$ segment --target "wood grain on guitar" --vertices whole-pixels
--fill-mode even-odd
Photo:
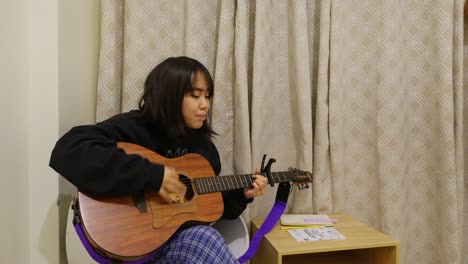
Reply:
[[[216,177],[208,161],[199,154],[187,154],[177,158],[169,159],[138,145],[127,143],[118,143],[118,147],[123,149],[126,154],[134,154],[142,156],[152,162],[174,167],[180,176],[180,180],[187,186],[187,192],[185,197],[177,197],[183,201],[169,204],[159,197],[155,191],[144,190],[144,205],[147,209],[146,214],[134,205],[135,197],[130,196],[108,197],[97,197],[77,191],[77,206],[81,223],[88,239],[96,250],[109,258],[121,261],[133,261],[141,259],[150,255],[160,247],[180,228],[195,224],[209,224],[218,220],[224,211],[222,197],[220,192],[248,187],[252,184],[252,174],[241,175],[221,176]],[[271,173],[275,184],[287,181],[302,184],[312,181],[311,173],[296,170]]]

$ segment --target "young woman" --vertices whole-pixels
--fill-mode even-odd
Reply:
[[[198,153],[208,160],[216,175],[222,170],[218,152],[210,138],[215,134],[208,123],[210,103],[214,93],[213,81],[206,67],[196,60],[186,57],[173,57],[167,59],[154,68],[149,74],[146,80],[143,94],[139,103],[139,109],[117,115],[97,124],[74,127],[59,139],[51,155],[50,166],[77,187],[80,191],[94,195],[109,196],[128,195],[140,192],[145,189],[156,190],[159,196],[168,203],[172,203],[174,194],[184,198],[186,187],[179,180],[179,176],[174,168],[150,162],[142,157],[134,155],[127,155],[117,147],[116,142],[128,142],[137,144],[168,158],[174,158],[189,153]],[[194,226],[178,232],[160,249],[154,263],[238,263],[218,231],[208,226]],[[251,188],[223,192],[224,211],[223,218],[233,219],[239,216],[254,197],[264,193],[267,182],[266,178],[260,175],[254,175],[254,181]]]

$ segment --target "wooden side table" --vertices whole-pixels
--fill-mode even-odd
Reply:
[[[347,238],[340,240],[315,241],[305,242],[298,242],[285,230],[280,230],[279,224],[269,233],[263,238],[258,251],[252,259],[251,263],[256,264],[278,264],[283,263],[287,264],[310,263],[333,264],[399,264],[399,242],[384,234],[346,215],[338,214],[329,216],[339,220],[333,227]],[[264,219],[254,219],[252,222],[252,235],[256,232]]]

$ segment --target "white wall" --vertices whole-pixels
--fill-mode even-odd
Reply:
[[[56,202],[58,195],[58,177],[48,167],[50,152],[57,138],[58,130],[58,34],[57,26],[58,22],[58,0],[50,0],[42,1],[30,0],[28,14],[29,22],[29,75],[28,100],[22,102],[28,106],[28,146],[29,168],[28,172],[29,200],[29,228],[30,237],[29,241],[30,263],[58,263],[59,259],[58,228],[58,209]]]
[[[72,127],[77,125],[86,124],[90,124],[95,122],[95,110],[98,56],[99,42],[99,0],[60,0],[59,5],[59,108],[59,134],[62,135]],[[65,242],[66,225],[71,223],[67,216],[72,195],[75,193],[75,188],[63,178],[59,176],[60,214],[59,234],[60,240],[60,255],[61,263],[66,263]]]
[[[57,30],[57,0],[40,1],[21,0],[19,1],[3,1],[0,18],[2,42],[0,52],[2,58],[0,66],[2,91],[0,109],[0,121],[2,125],[2,151],[0,155],[2,162],[1,206],[2,210],[1,239],[1,263],[58,263],[58,209],[55,205],[58,192],[58,180],[56,175],[49,170],[47,165],[50,149],[57,137],[58,131],[58,105]]]
[[[2,151],[0,153],[0,204],[2,220],[0,226],[0,263],[29,263],[28,253],[29,239],[28,201],[29,197],[28,188],[28,134],[28,95],[29,81],[28,12],[28,0],[18,0],[16,1],[3,1],[0,11],[0,95],[0,115]]]
[[[59,136],[73,124],[94,122],[94,100],[97,62],[98,0],[82,0],[78,1],[66,0],[16,0],[14,1],[3,1],[0,10],[0,115],[2,147],[0,154],[0,208],[2,208],[0,231],[0,263],[17,263],[21,264],[34,263],[64,263],[60,256],[59,235],[59,208],[56,203],[59,196],[59,176],[48,167],[50,152]]]
[[[59,5],[59,59],[60,99],[59,101],[60,135],[67,131],[73,126],[81,124],[90,124],[95,122],[95,98],[96,92],[99,39],[99,0],[60,0]]]

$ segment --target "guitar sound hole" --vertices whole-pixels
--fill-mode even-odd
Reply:
[[[179,179],[187,188],[187,190],[185,195],[185,199],[186,201],[190,201],[194,196],[194,191],[192,185],[191,179],[190,179],[186,176],[181,174],[179,175]]]

